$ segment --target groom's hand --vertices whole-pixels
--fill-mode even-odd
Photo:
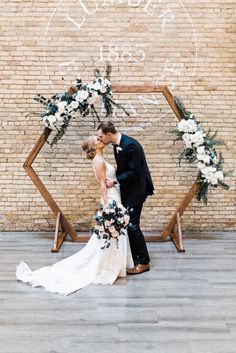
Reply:
[[[117,184],[117,181],[114,179],[108,178],[107,177],[105,181],[107,188],[111,188],[112,187],[116,184]]]

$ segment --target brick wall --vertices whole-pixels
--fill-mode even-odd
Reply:
[[[192,111],[206,129],[218,130],[219,137],[227,141],[227,147],[218,148],[225,156],[225,170],[235,170],[228,180],[231,190],[217,189],[210,191],[208,206],[194,201],[183,216],[184,230],[236,230],[235,204],[236,200],[235,182],[236,178],[235,157],[236,153],[235,84],[235,46],[232,42],[236,35],[232,16],[235,12],[235,1],[165,1],[137,0],[123,1],[101,0],[80,2],[75,0],[53,1],[44,0],[12,1],[5,3],[1,2],[1,74],[0,103],[1,109],[0,132],[0,231],[54,230],[55,222],[53,214],[24,171],[22,165],[43,130],[42,121],[32,112],[40,112],[40,107],[32,98],[37,92],[48,96],[66,89],[76,76],[78,70],[86,83],[92,80],[94,67],[104,69],[106,60],[110,60],[113,68],[112,77],[113,84],[164,84],[169,86],[173,94],[182,98],[187,109]],[[143,229],[148,230],[162,229],[196,177],[196,165],[178,164],[178,156],[183,147],[181,141],[173,145],[174,136],[170,132],[175,126],[177,119],[159,94],[138,95],[116,95],[117,99],[125,105],[132,115],[128,118],[118,111],[114,120],[120,130],[139,140],[144,147],[155,185],[155,195],[149,198],[145,205],[142,218]],[[98,206],[100,195],[91,167],[91,162],[85,159],[81,149],[81,141],[93,131],[90,118],[84,121],[78,116],[72,123],[63,139],[53,148],[45,145],[34,164],[35,169],[57,202],[77,230],[87,230],[93,222],[92,216]],[[113,163],[112,147],[108,147],[106,153],[108,160]]]

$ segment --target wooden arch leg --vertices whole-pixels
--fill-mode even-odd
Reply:
[[[54,242],[53,247],[51,251],[52,252],[57,252],[59,251],[62,244],[65,238],[67,233],[66,232],[63,227],[61,223],[61,214],[62,213],[58,212],[56,220],[56,225],[54,238]]]
[[[179,212],[176,212],[176,224],[177,230],[175,233],[174,229],[170,232],[170,236],[178,252],[185,252],[184,245],[183,247],[182,230],[181,225],[180,216]]]
[[[169,235],[173,242],[178,252],[185,252],[184,245],[183,247],[182,230],[180,218],[192,200],[195,196],[199,189],[200,185],[198,181],[198,177],[184,198],[174,214],[169,222],[162,232],[160,236],[160,241],[165,241]],[[177,230],[175,233],[174,229],[176,225]]]

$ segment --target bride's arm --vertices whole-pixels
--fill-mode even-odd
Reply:
[[[94,168],[96,175],[97,178],[100,185],[101,194],[105,204],[104,203],[104,208],[108,208],[109,204],[108,200],[106,182],[106,167],[104,161],[105,160],[94,158],[93,163]]]

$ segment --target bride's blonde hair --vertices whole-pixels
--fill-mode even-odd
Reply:
[[[83,141],[82,144],[82,148],[83,150],[86,154],[86,158],[91,159],[93,159],[95,157],[96,153],[96,148],[94,143],[93,136],[90,136],[90,137]]]

